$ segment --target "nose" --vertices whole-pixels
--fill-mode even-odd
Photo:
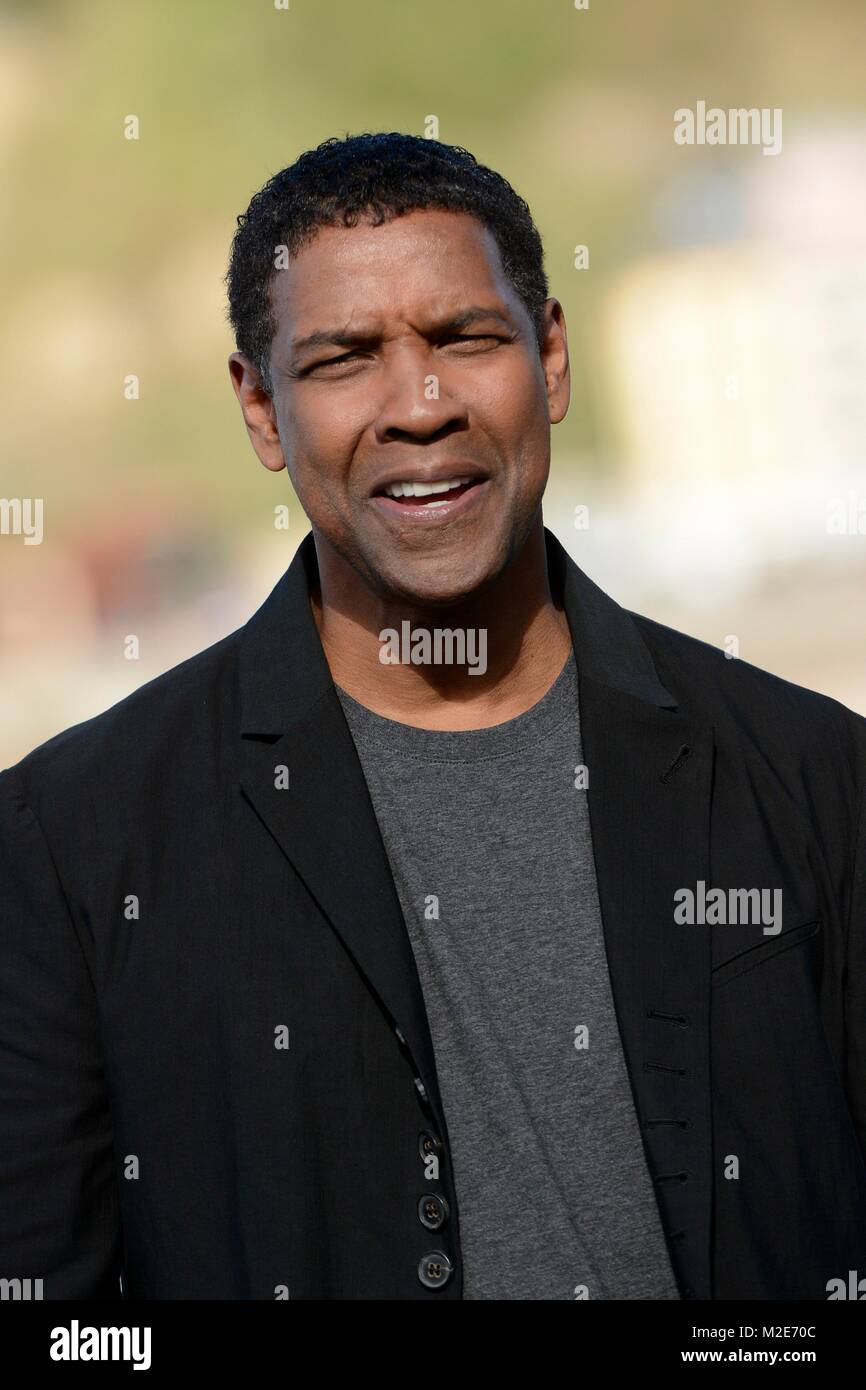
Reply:
[[[407,348],[392,353],[383,373],[383,385],[376,422],[377,441],[383,443],[393,440],[430,439],[468,426],[468,408],[451,393],[428,353]]]

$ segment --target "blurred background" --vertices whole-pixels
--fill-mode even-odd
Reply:
[[[866,712],[866,84],[866,9],[861,0],[728,0],[723,7],[686,0],[590,0],[588,9],[568,0],[309,0],[191,0],[121,5],[112,0],[0,3],[0,382],[0,767],[62,729],[89,717],[245,622],[283,573],[308,526],[285,473],[267,474],[251,451],[228,377],[224,274],[236,217],[270,175],[328,136],[379,129],[435,134],[500,170],[528,201],[544,240],[551,291],[565,305],[575,386],[569,417],[555,429],[546,521],[593,579],[621,603]],[[707,107],[782,110],[781,150],[767,155],[760,144],[676,143],[675,111]],[[128,116],[139,120],[138,139],[124,136]]]

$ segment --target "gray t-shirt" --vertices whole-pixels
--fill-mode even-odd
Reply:
[[[646,1162],[614,1012],[597,891],[580,739],[577,670],[573,652],[555,683],[536,706],[502,725],[471,731],[428,731],[383,718],[337,690],[368,784],[418,968],[429,1021],[453,1164],[466,1299],[679,1299]]]

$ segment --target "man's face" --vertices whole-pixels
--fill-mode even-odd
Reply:
[[[272,402],[253,388],[253,375],[236,360],[231,369],[256,452],[269,469],[286,467],[320,545],[325,542],[381,595],[428,605],[458,601],[495,578],[513,558],[536,523],[549,468],[551,422],[563,418],[568,404],[567,349],[560,305],[547,301],[547,335],[540,355],[529,314],[504,275],[495,238],[478,220],[467,214],[424,209],[375,227],[365,221],[353,228],[325,227],[273,280],[271,293],[277,327],[271,349]]]

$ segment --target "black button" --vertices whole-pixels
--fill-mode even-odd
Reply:
[[[453,1266],[450,1259],[444,1252],[436,1250],[425,1255],[420,1262],[418,1268],[418,1276],[421,1283],[426,1287],[433,1289],[438,1289],[445,1286],[453,1273]]]
[[[449,1214],[449,1205],[445,1197],[435,1193],[430,1193],[420,1198],[418,1205],[418,1215],[421,1222],[427,1229],[438,1230],[447,1222]]]
[[[443,1146],[440,1140],[428,1132],[424,1131],[419,1136],[419,1150],[421,1157],[425,1159],[431,1154],[441,1157],[443,1153]]]

